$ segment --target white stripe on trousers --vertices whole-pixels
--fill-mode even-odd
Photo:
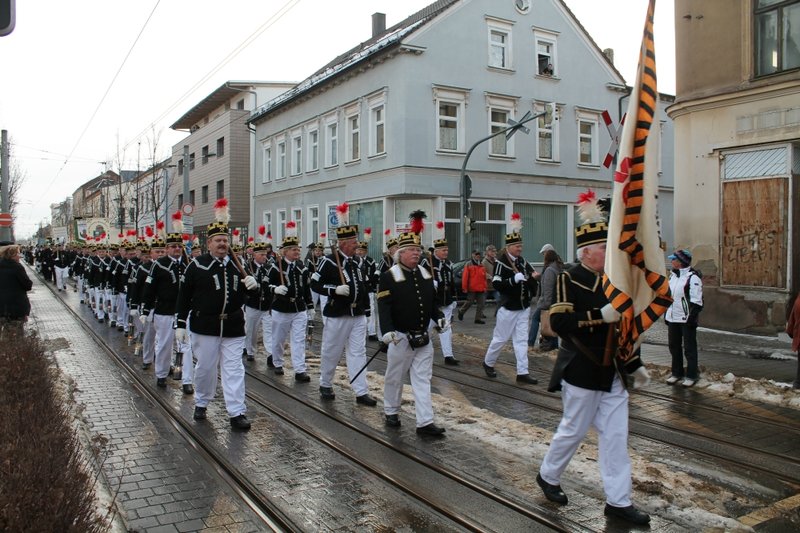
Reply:
[[[129,311],[127,303],[127,293],[118,293],[116,296],[116,305],[118,326],[122,324],[124,332],[128,332],[128,317]]]
[[[305,352],[306,344],[306,330],[308,321],[307,312],[284,313],[272,310],[273,334],[272,354],[274,366],[279,368],[284,366],[283,354],[284,350],[284,343],[288,336],[291,344],[291,361],[295,373],[306,372]]]
[[[153,323],[155,327],[155,374],[157,378],[165,378],[168,376],[173,354],[174,340],[174,328],[173,330],[174,319],[174,315],[168,315],[154,314],[154,318]]]
[[[387,361],[384,384],[384,412],[388,415],[400,413],[404,378],[408,373],[414,398],[416,422],[416,427],[421,427],[433,423],[433,415],[430,386],[433,360],[433,346],[430,341],[426,346],[412,350],[406,337],[402,335],[398,344],[390,343],[388,348]]]
[[[369,292],[370,312],[371,316],[367,318],[367,334],[371,336],[376,335],[377,333],[376,325],[377,321],[377,302],[376,293],[372,292]]]
[[[195,405],[199,407],[206,407],[215,396],[218,376],[221,372],[223,394],[228,415],[232,418],[246,413],[245,398],[245,372],[242,357],[245,341],[245,337],[224,337],[204,335],[191,332],[192,349],[197,360],[195,371]]]
[[[626,507],[631,505],[631,464],[627,447],[628,425],[628,393],[620,382],[619,376],[615,376],[611,392],[607,392],[585,389],[570,384],[562,380],[562,388],[563,416],[540,468],[541,477],[550,484],[559,485],[561,476],[590,427],[594,426],[598,433],[599,465],[607,503],[616,507]]]
[[[272,318],[269,311],[262,311],[252,307],[245,306],[245,323],[246,345],[247,354],[255,356],[257,352],[256,344],[257,342],[257,333],[259,324],[261,325],[263,345],[268,356],[272,354]]]
[[[452,340],[452,326],[442,333],[438,333],[438,338],[439,336],[442,352],[445,357],[453,357]],[[454,300],[450,305],[441,308],[446,322],[452,324],[452,316],[457,304]]]
[[[143,345],[143,363],[153,363],[155,358],[155,338],[156,338],[154,322],[154,311],[151,310],[144,326]]]
[[[511,338],[516,360],[516,375],[529,374],[528,363],[527,344],[530,309],[518,310],[511,311],[502,306],[497,312],[497,317],[492,339],[485,355],[485,364],[494,367],[496,362],[505,343]]]
[[[350,381],[366,365],[366,316],[358,316],[328,317],[323,332],[321,351],[320,380],[320,386],[327,387],[332,387],[332,380],[339,361],[346,346],[346,363]],[[366,378],[366,370],[355,379],[352,385],[357,397],[369,393]]]

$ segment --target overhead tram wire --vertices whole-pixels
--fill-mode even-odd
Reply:
[[[182,95],[160,115],[123,147],[123,151],[148,133],[151,127],[157,124],[161,121],[188,98],[198,88],[237,56],[263,33],[280,20],[303,0],[289,0],[258,28],[236,47],[206,74]]]
[[[64,162],[42,193],[38,201],[42,200],[70,161],[83,138],[99,111],[106,98],[110,92],[130,56],[153,16],[160,3],[161,0],[156,0],[155,4],[120,65],[99,102],[69,154]]]

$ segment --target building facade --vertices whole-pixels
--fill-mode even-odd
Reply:
[[[350,202],[350,222],[374,230],[369,253],[376,258],[383,251],[382,231],[396,233],[407,228],[409,212],[420,208],[428,214],[428,227],[443,220],[454,261],[460,249],[482,249],[490,243],[501,247],[511,213],[521,214],[527,259],[539,262],[538,248],[550,242],[565,259],[573,259],[574,202],[580,192],[593,187],[601,197],[611,193],[612,170],[602,165],[611,141],[603,120],[604,110],[617,119],[627,104],[627,88],[622,77],[561,0],[530,2],[486,0],[439,0],[387,30],[382,15],[373,15],[373,37],[338,57],[290,91],[254,110],[249,122],[256,127],[256,174],[253,226],[265,224],[279,241],[287,221],[295,221],[303,246],[336,227],[335,205]],[[657,161],[662,172],[660,199],[665,241],[672,242],[672,123],[661,111],[662,149]],[[528,114],[555,110],[527,123],[530,133],[519,131],[508,139],[502,134],[477,145],[466,167],[472,186],[468,213],[475,230],[461,234],[460,201],[461,168],[472,145]],[[424,244],[431,244],[432,230],[423,235]]]
[[[704,323],[714,327],[742,331],[773,332],[785,326],[787,299],[797,290],[800,277],[798,177],[800,173],[800,0],[720,0],[713,2],[675,1],[677,91],[675,103],[668,111],[676,126],[675,234],[677,245],[690,249],[704,275]]]

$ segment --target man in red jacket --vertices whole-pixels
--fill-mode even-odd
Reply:
[[[483,312],[487,286],[485,271],[482,263],[481,254],[478,250],[473,250],[471,260],[465,265],[462,276],[462,290],[467,294],[467,298],[458,311],[458,316],[459,320],[463,320],[464,315],[474,302],[476,301],[475,324],[485,324]]]

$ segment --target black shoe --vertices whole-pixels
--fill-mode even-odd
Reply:
[[[463,316],[464,316],[463,312],[459,311],[458,313],[458,317],[459,321],[463,321]]]
[[[284,371],[283,367],[275,367],[274,369],[274,373],[277,375],[284,375]]]
[[[416,433],[420,435],[436,436],[437,437],[441,436],[445,433],[445,429],[437,426],[433,423],[428,424],[428,425],[416,428]]]
[[[363,405],[372,407],[377,405],[377,400],[368,394],[364,394],[356,397],[356,402]]]
[[[319,387],[321,398],[324,400],[331,400],[335,399],[335,394],[333,391],[332,387],[326,387],[320,386],[320,389]]]
[[[196,406],[194,410],[193,418],[196,420],[204,420],[207,418],[206,411],[207,408],[205,407]]]
[[[554,485],[550,484],[543,479],[540,474],[537,474],[536,481],[542,490],[546,498],[550,501],[563,505],[568,504],[568,499],[567,497],[559,485]]]
[[[148,370],[150,368],[151,364],[152,363],[143,363],[142,366],[142,370]]]
[[[98,321],[98,322],[102,324],[104,321],[104,319],[103,318],[99,318]]]
[[[182,391],[184,395],[190,395],[194,394],[194,389],[192,384],[183,384],[182,387]]]
[[[267,359],[267,364],[268,368],[274,368],[273,357],[272,355],[269,355]]]
[[[294,377],[295,381],[304,383],[310,381],[310,376],[305,372],[299,372],[301,373],[296,373]]]
[[[84,304],[85,302],[82,298],[80,301],[80,304]]]
[[[248,361],[254,361],[254,355],[250,354],[247,354],[246,359]]]
[[[157,386],[162,388],[166,387],[166,378],[157,378],[156,384]]]
[[[241,430],[245,431],[251,429],[251,423],[247,420],[246,415],[242,414],[235,417],[230,418],[231,426],[233,430]]]
[[[109,324],[112,328],[116,326],[116,321],[113,320],[109,322],[111,323]]]
[[[480,324],[482,325],[486,323],[485,321],[480,319],[477,319],[473,322],[476,324]]]
[[[399,427],[401,426],[401,422],[399,418],[399,415],[395,414],[390,414],[392,415],[385,415],[385,425],[389,426],[390,427]]]
[[[246,349],[247,348],[243,349],[242,357],[243,355],[243,357],[247,357],[248,354],[247,353]]]
[[[484,362],[483,367],[487,376],[492,378],[496,378],[497,377],[497,373],[494,368],[488,365]]]
[[[444,363],[447,365],[454,366],[458,366],[460,363],[460,361],[456,359],[452,356],[448,357],[444,357]]]
[[[368,338],[368,340],[377,342],[378,340],[378,339],[377,335],[369,335]]]
[[[528,374],[524,374],[522,375],[517,375],[516,378],[516,382],[518,383],[522,383],[534,385],[538,383],[538,380],[534,378]]]
[[[125,328],[121,325],[118,325],[117,328],[118,331],[122,332],[124,329]]]
[[[637,509],[632,505],[625,507],[617,507],[607,504],[606,503],[604,511],[604,516],[611,516],[623,519],[634,524],[644,525],[650,523],[650,516],[646,513]]]

